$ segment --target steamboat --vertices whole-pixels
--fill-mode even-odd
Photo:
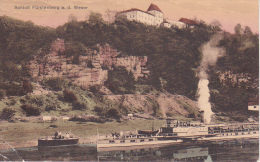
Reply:
[[[259,138],[259,123],[251,123],[229,124],[221,124],[207,125],[202,122],[181,122],[177,120],[171,119],[166,119],[166,123],[159,130],[151,131],[139,131],[135,134],[125,134],[121,131],[120,134],[115,134],[101,138],[98,138],[97,143],[97,149],[105,148],[118,147],[138,146],[161,145],[165,145],[181,143],[205,141],[210,140],[223,140],[227,139],[248,138]]]

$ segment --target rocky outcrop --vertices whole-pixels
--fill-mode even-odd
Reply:
[[[149,72],[146,68],[146,63],[148,58],[145,56],[132,56],[120,57],[120,53],[107,44],[103,46],[97,44],[97,50],[87,49],[85,54],[79,56],[79,64],[72,64],[73,57],[65,57],[65,43],[63,39],[57,39],[52,43],[49,54],[40,51],[38,55],[36,55],[34,59],[29,62],[30,73],[35,82],[39,82],[45,78],[54,77],[59,77],[63,78],[68,79],[74,83],[83,87],[87,88],[90,86],[98,84],[103,84],[107,79],[108,75],[108,71],[114,67],[121,66],[126,67],[127,70],[132,72],[136,80],[140,77],[148,77]]]

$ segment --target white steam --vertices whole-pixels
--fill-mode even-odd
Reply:
[[[210,41],[202,45],[202,49],[203,57],[201,64],[201,65],[199,68],[199,75],[198,75],[200,79],[198,86],[198,93],[199,97],[198,101],[198,105],[201,111],[204,111],[204,122],[208,124],[211,122],[211,118],[212,114],[214,114],[211,109],[211,105],[209,101],[210,96],[210,92],[208,86],[209,82],[208,79],[208,75],[206,72],[209,65],[214,65],[219,57],[224,53],[224,50],[221,48],[217,47],[218,42],[222,39],[222,35],[221,34],[217,34],[213,36]]]

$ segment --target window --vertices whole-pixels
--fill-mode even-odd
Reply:
[[[253,107],[256,108],[256,106]]]
[[[121,141],[119,142],[121,143],[125,143],[125,141],[123,140]]]
[[[149,139],[149,141],[153,141],[153,139]]]
[[[114,143],[116,141],[112,140],[109,140],[109,143]]]
[[[144,139],[141,139],[140,142],[144,142]]]
[[[135,140],[130,140],[130,142],[135,142]]]

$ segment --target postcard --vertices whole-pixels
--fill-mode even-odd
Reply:
[[[91,0],[0,0],[0,161],[208,161],[259,161],[259,4],[258,0]]]

